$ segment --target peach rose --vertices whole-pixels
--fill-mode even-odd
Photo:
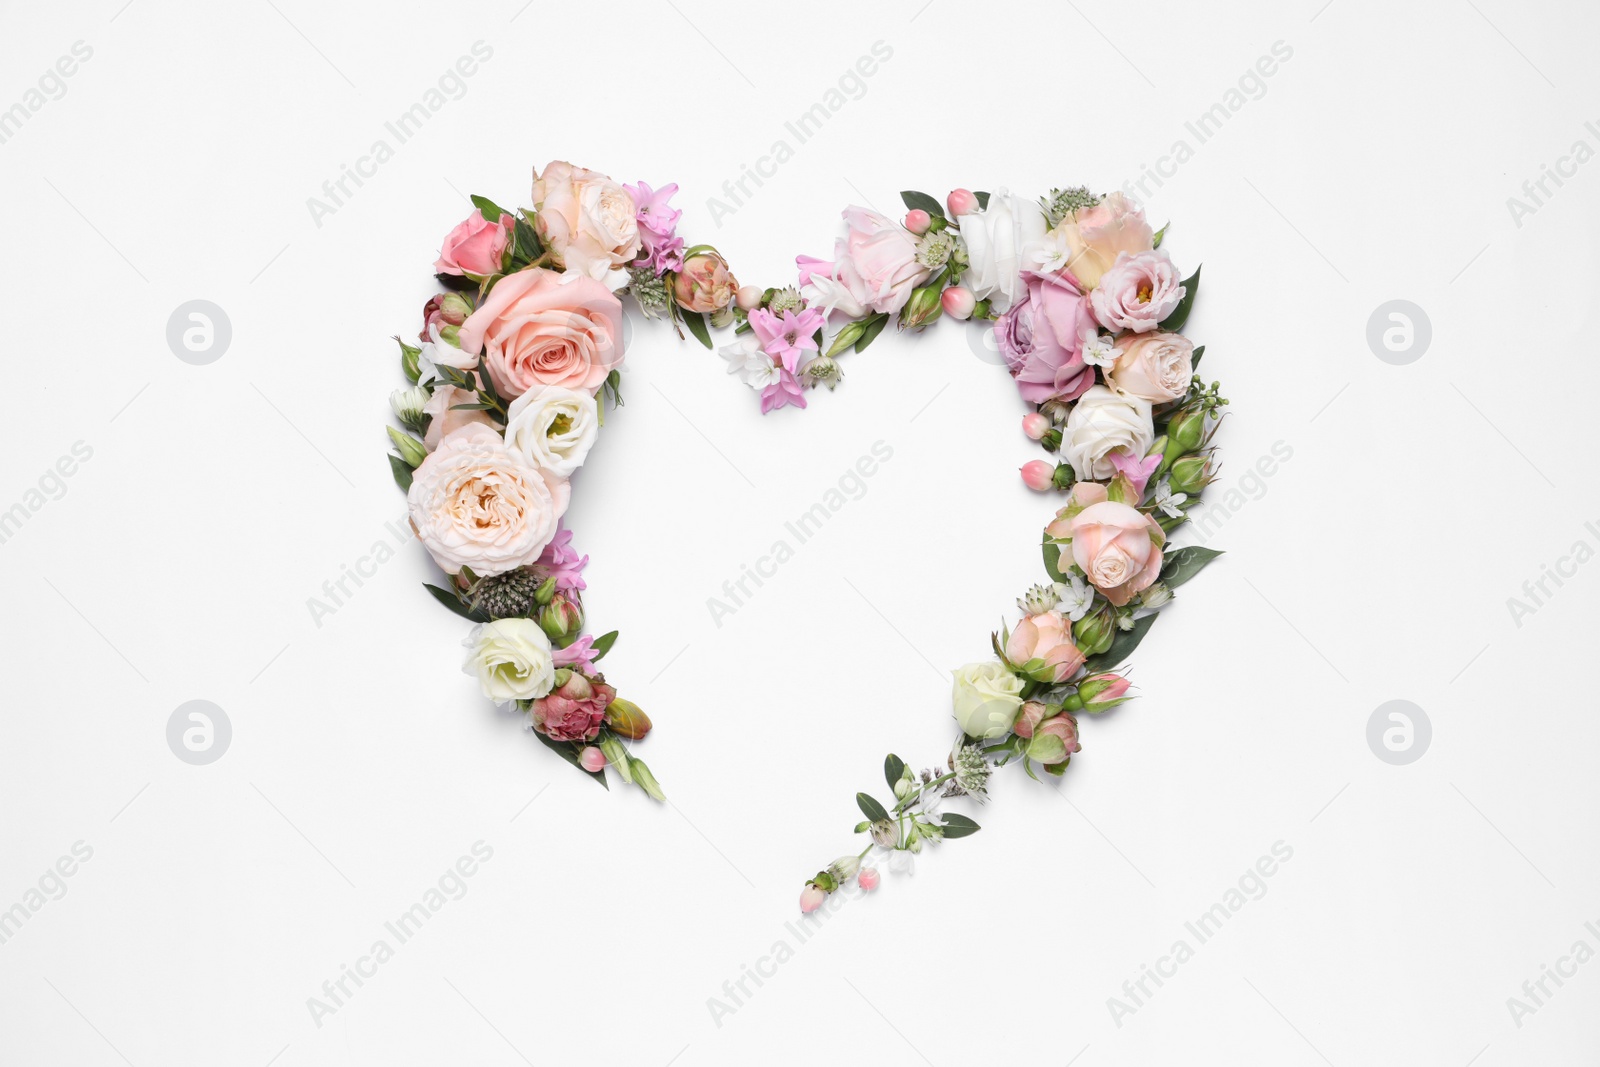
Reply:
[[[679,306],[691,312],[711,313],[726,308],[732,301],[740,286],[721,256],[713,252],[704,252],[685,258],[682,270],[675,275],[673,282],[674,297]]]
[[[1066,240],[1070,253],[1067,267],[1085,290],[1096,288],[1102,275],[1115,264],[1119,252],[1133,254],[1153,250],[1153,232],[1138,205],[1120,192],[1112,192],[1097,205],[1079,209],[1057,227]]]
[[[424,546],[442,569],[453,576],[468,566],[480,578],[500,574],[535,562],[555,535],[570,498],[570,488],[566,480],[545,475],[516,452],[508,448],[494,429],[474,422],[446,436],[414,472],[408,496],[410,522]]]
[[[477,403],[477,395],[448,384],[435,384],[431,397],[423,404],[421,411],[432,417],[424,437],[424,443],[428,451],[433,452],[444,437],[469,424],[493,425],[486,411],[480,410],[453,410],[458,405]]]
[[[1036,682],[1058,683],[1069,679],[1084,665],[1085,657],[1072,641],[1071,624],[1057,611],[1048,611],[1024,618],[1012,632],[1005,647],[1006,657],[1014,667]]]
[[[538,230],[546,245],[560,256],[565,269],[606,283],[613,292],[629,282],[625,267],[638,256],[640,244],[637,221],[637,206],[624,186],[599,173],[558,161],[550,163],[541,174],[536,171],[532,194],[536,209]]]
[[[1186,337],[1172,332],[1139,335],[1127,335],[1116,342],[1122,353],[1106,374],[1107,383],[1116,390],[1156,404],[1179,399],[1187,394],[1193,374],[1192,363],[1193,344]]]
[[[596,393],[612,369],[622,364],[622,315],[620,302],[604,285],[591,279],[534,268],[504,277],[460,328],[459,338],[463,352],[480,353],[498,391],[511,400],[538,385],[554,385]]]
[[[1129,505],[1106,500],[1086,507],[1070,519],[1072,561],[1114,606],[1123,606],[1155,581],[1161,568],[1165,536],[1158,522]]]

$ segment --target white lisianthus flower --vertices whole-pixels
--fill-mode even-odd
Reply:
[[[968,664],[953,672],[953,712],[961,728],[970,737],[993,740],[1005,737],[1010,732],[1018,710],[1022,704],[1021,693],[1025,682],[999,662],[992,660]]]
[[[1026,290],[1020,271],[1036,267],[1038,258],[1034,250],[1044,245],[1046,238],[1046,219],[1037,204],[1010,195],[1002,188],[991,195],[985,210],[960,217],[960,233],[967,247],[970,266],[965,276],[967,286],[978,300],[990,299],[997,311],[1009,308]]]
[[[475,626],[463,642],[469,653],[463,667],[464,672],[478,677],[483,694],[498,705],[543,697],[553,689],[555,672],[550,641],[535,620],[524,618],[507,618]]]
[[[1108,456],[1115,450],[1125,448],[1138,458],[1147,453],[1154,437],[1151,403],[1137,397],[1116,392],[1102,385],[1094,385],[1080,396],[1073,406],[1064,429],[1061,451],[1080,481],[1106,481],[1117,473]]]
[[[780,377],[779,369],[772,357],[764,351],[759,337],[752,331],[741,336],[732,344],[719,349],[719,355],[729,363],[728,373],[738,375],[742,382],[753,389],[760,390],[777,382]]]
[[[535,466],[557,477],[569,477],[584,461],[596,439],[599,427],[599,412],[596,399],[587,392],[558,386],[548,385],[534,387],[512,402],[507,412],[506,443]]]

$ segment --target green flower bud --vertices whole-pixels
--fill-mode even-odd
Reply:
[[[900,313],[900,328],[905,329],[922,327],[937,319],[942,314],[941,286],[936,285],[916,288]]]
[[[1214,480],[1211,454],[1197,454],[1185,456],[1175,461],[1172,465],[1169,483],[1172,491],[1188,494],[1198,493]]]
[[[1073,625],[1074,641],[1086,656],[1100,654],[1109,649],[1117,629],[1113,614],[1106,606],[1101,609],[1087,614]]]
[[[633,779],[651,798],[659,802],[665,801],[665,796],[653,774],[643,761],[630,756],[628,760]]]
[[[827,357],[835,356],[852,346],[863,336],[866,328],[866,320],[856,320],[845,325],[839,332],[825,353]]]
[[[387,427],[387,432],[403,461],[414,470],[427,458],[427,449],[421,441],[392,427]]]
[[[395,339],[401,348],[401,359],[403,372],[410,383],[417,384],[420,377],[420,369],[419,364],[420,348],[407,344],[396,335]]]
[[[615,736],[606,734],[596,743],[606,757],[610,765],[615,769],[625,782],[632,783],[633,776],[626,751],[620,740]]]
[[[614,698],[604,711],[607,726],[616,733],[632,740],[639,740],[646,736],[651,729],[653,724],[647,715],[633,702],[620,698]]]
[[[539,616],[539,626],[552,641],[563,643],[577,636],[582,629],[583,621],[582,611],[575,602],[564,594],[557,594],[541,610]]]
[[[1062,434],[1060,430],[1053,427],[1046,431],[1039,441],[1041,447],[1048,452],[1057,452],[1061,446]]]
[[[536,603],[542,606],[550,603],[554,597],[557,586],[557,578],[552,575],[546,579],[539,585],[534,594],[534,599]]]
[[[1166,430],[1166,435],[1169,439],[1165,454],[1169,459],[1197,450],[1204,437],[1206,414],[1203,407],[1184,408],[1169,421]]]
[[[1069,464],[1063,462],[1057,464],[1052,476],[1052,483],[1058,490],[1070,490],[1076,481],[1073,469]]]

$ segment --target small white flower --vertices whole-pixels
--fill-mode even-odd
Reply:
[[[1116,619],[1116,624],[1119,630],[1126,631],[1132,630],[1135,622],[1134,616],[1130,613],[1119,614]]]
[[[1172,600],[1173,595],[1169,587],[1164,583],[1158,581],[1151,585],[1140,594],[1141,605],[1146,609],[1153,611],[1159,610]]]
[[[1187,501],[1187,493],[1173,493],[1168,480],[1164,480],[1158,484],[1155,494],[1154,502],[1161,511],[1170,518],[1178,518],[1183,516],[1181,505]]]
[[[1040,241],[1028,245],[1026,258],[1029,265],[1035,269],[1045,273],[1055,273],[1067,267],[1072,257],[1072,251],[1064,229],[1049,230]]]
[[[391,393],[390,398],[391,408],[397,419],[410,428],[417,429],[423,419],[423,407],[430,398],[429,390],[420,386],[414,386],[409,388],[396,390]]]
[[[1102,336],[1094,327],[1088,327],[1081,334],[1081,358],[1085,364],[1105,368],[1112,367],[1123,354],[1123,350],[1115,346],[1114,339],[1108,336]]]
[[[760,339],[752,332],[742,336],[732,344],[719,349],[719,355],[730,363],[728,373],[738,375],[742,382],[753,389],[760,390],[777,382],[780,377],[779,368],[771,356],[762,350]]]
[[[915,863],[913,854],[909,851],[903,850],[895,850],[889,854],[888,862],[891,873],[913,875]]]
[[[1068,583],[1053,583],[1059,601],[1058,610],[1074,622],[1081,620],[1093,607],[1094,599],[1094,589],[1083,579],[1078,577],[1076,573],[1067,573]]]

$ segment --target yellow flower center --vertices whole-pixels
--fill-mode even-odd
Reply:
[[[1147,284],[1142,286],[1138,289],[1137,296],[1140,303],[1149,303],[1152,293],[1150,286]]]

